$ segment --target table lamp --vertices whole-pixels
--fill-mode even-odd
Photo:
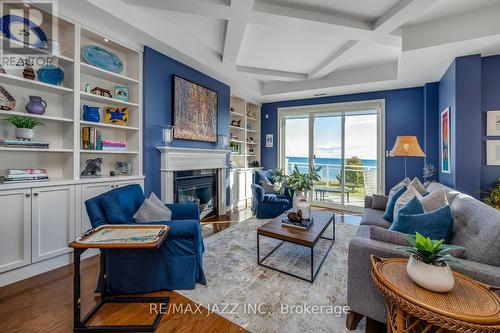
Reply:
[[[407,176],[407,157],[424,157],[426,156],[419,144],[416,136],[398,136],[394,146],[390,152],[390,156],[404,156],[405,164],[405,179]]]

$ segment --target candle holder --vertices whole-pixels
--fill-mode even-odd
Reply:
[[[223,150],[228,150],[228,136],[226,135],[219,135],[218,138],[218,142],[222,149]]]
[[[170,125],[164,125],[162,129],[162,140],[164,144],[164,146],[168,146],[172,141],[173,140],[173,136],[174,126]]]

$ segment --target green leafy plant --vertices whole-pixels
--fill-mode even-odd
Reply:
[[[17,128],[33,129],[35,127],[40,125],[44,126],[43,122],[38,119],[29,117],[21,116],[12,116],[8,118],[6,120]]]
[[[412,246],[408,247],[398,247],[398,249],[404,250],[404,251],[413,255],[418,260],[426,264],[437,266],[444,266],[446,261],[453,261],[455,258],[448,254],[453,250],[464,249],[461,246],[449,245],[444,244],[444,240],[432,240],[428,237],[425,237],[417,232],[415,235],[409,235],[408,240]]]
[[[489,190],[488,195],[484,198],[484,202],[488,205],[498,210],[500,210],[500,177],[497,184],[494,187]]]
[[[297,192],[308,191],[312,190],[315,181],[319,181],[321,178],[319,174],[321,167],[316,167],[318,168],[311,167],[307,173],[301,173],[296,165],[295,165],[290,175],[285,174],[284,170],[280,169],[275,170],[273,176],[275,183],[281,184],[280,192],[283,194],[286,190]]]
[[[347,158],[345,164],[346,164],[345,177],[345,182],[346,186],[352,189],[358,188],[364,186],[364,175],[362,167],[363,165],[362,160],[356,156],[352,156],[354,157]],[[341,182],[341,176],[339,173],[336,177],[339,182]]]

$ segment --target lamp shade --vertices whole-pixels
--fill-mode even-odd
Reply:
[[[421,157],[425,157],[425,154],[421,148],[416,137],[417,136],[398,136],[396,140],[395,144],[390,153],[391,156],[402,156]]]

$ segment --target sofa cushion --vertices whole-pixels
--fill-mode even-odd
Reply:
[[[465,257],[469,260],[500,267],[500,212],[476,199],[464,194],[459,194],[450,205],[454,219],[455,226],[450,244],[462,246],[466,248]]]
[[[133,215],[141,206],[145,198],[140,185],[130,185],[107,192],[107,195],[102,198],[102,204],[109,222],[113,224],[119,224],[134,223]]]
[[[369,226],[372,225],[378,226],[383,228],[387,228],[390,226],[390,222],[386,221],[383,217],[384,213],[384,211],[376,209],[366,208],[364,211],[360,224]]]
[[[263,202],[268,203],[282,203],[286,204],[290,203],[290,197],[286,196],[287,195],[273,194],[265,194],[263,200]]]
[[[388,200],[388,196],[383,195],[373,194],[372,197],[372,203],[371,208],[381,210],[385,210],[387,206]]]
[[[410,182],[409,187],[411,186],[412,187],[419,192],[420,195],[424,195],[427,191],[425,187],[417,177],[416,177]]]
[[[439,189],[421,198],[420,201],[423,207],[426,212],[430,212],[440,208],[448,205],[448,202],[445,190],[443,189]]]
[[[427,190],[430,194],[431,193],[437,190],[442,189],[446,192],[447,200],[450,205],[453,201],[460,193],[454,189],[442,184],[438,182],[433,181],[428,185]]]
[[[169,208],[164,205],[156,196],[153,191],[149,198],[145,199],[143,203],[137,211],[133,216],[135,223],[143,223],[163,221],[170,221],[171,219],[172,213]]]
[[[394,206],[394,210],[393,217],[395,219],[397,215],[397,213],[403,206],[409,202],[416,196],[419,200],[423,197],[417,189],[415,189],[411,184],[404,193],[399,197]]]
[[[407,177],[393,187],[391,189],[389,192],[389,198],[391,197],[402,188],[405,187],[407,187],[410,183],[410,179]]]
[[[425,213],[419,199],[415,197],[403,207],[399,211],[395,220],[392,224],[389,230],[400,232],[413,235],[417,232],[434,240],[439,240],[444,239],[447,244],[450,240],[453,229],[453,217],[449,205],[428,213]]]
[[[387,222],[392,222],[394,217],[394,211],[395,205],[400,196],[405,192],[406,192],[407,188],[406,186],[403,186],[391,196],[389,198],[385,212],[383,216],[385,220],[389,221]]]
[[[408,235],[400,232],[388,230],[377,226],[370,226],[370,237],[371,239],[383,242],[401,246],[409,246],[410,244],[407,238]]]
[[[254,171],[254,176],[253,183],[257,184],[261,186],[264,179],[266,178],[272,181],[273,177],[273,171],[271,170],[256,170],[258,171]]]

